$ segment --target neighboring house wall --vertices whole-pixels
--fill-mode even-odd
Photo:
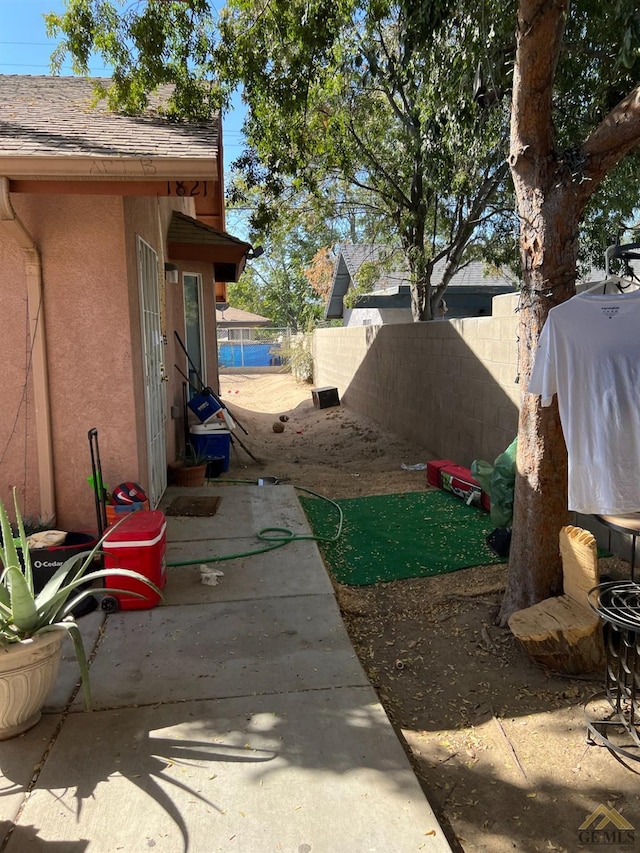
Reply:
[[[344,326],[348,327],[370,325],[394,324],[407,323],[412,322],[411,309],[393,309],[356,308],[344,310],[343,320]]]
[[[398,464],[426,461],[433,458],[448,458],[468,466],[476,457],[491,461],[508,446],[516,435],[521,387],[517,384],[516,295],[505,295],[494,299],[493,316],[397,325],[319,329],[314,334],[314,382],[316,386],[336,386],[345,404],[425,447],[424,460],[398,459]]]

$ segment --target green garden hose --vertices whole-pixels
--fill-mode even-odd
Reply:
[[[293,488],[328,502],[336,508],[338,515],[338,523],[336,533],[332,536],[318,536],[311,534],[296,534],[287,528],[275,527],[262,528],[256,535],[258,539],[271,543],[255,550],[230,554],[223,556],[210,556],[180,561],[167,561],[167,567],[179,567],[217,562],[247,557],[268,552],[284,546],[290,542],[307,540],[327,543],[336,542],[341,535],[343,526],[343,512],[340,506],[334,501],[312,490],[294,484]],[[236,479],[226,479],[219,482],[226,484],[256,484],[256,480]]]

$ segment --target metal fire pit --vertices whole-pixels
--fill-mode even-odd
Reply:
[[[604,689],[590,698],[585,704],[585,716],[587,727],[587,743],[600,743],[612,750],[634,760],[640,759],[640,584],[630,581],[613,581],[600,584],[592,589],[588,595],[589,604],[602,620],[605,649],[605,680]],[[593,719],[593,713],[596,708],[604,710],[601,718]]]

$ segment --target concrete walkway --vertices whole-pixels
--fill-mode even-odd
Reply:
[[[450,849],[387,718],[360,665],[345,630],[315,542],[294,542],[271,552],[213,564],[225,573],[216,586],[202,584],[199,565],[169,568],[165,605],[149,610],[89,614],[79,619],[88,648],[98,645],[90,670],[95,711],[86,714],[76,693],[77,672],[70,645],[41,723],[21,737],[0,744],[1,851],[55,853],[135,853],[152,848],[155,853],[234,851],[241,853],[404,853],[412,850],[444,853]],[[213,518],[168,517],[167,559],[170,563],[252,551],[264,546],[254,534],[265,527],[285,527],[297,533],[311,532],[292,486],[219,485],[201,490],[169,489],[163,503],[165,510],[177,495],[222,497]]]

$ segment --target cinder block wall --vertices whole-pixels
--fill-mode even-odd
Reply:
[[[344,403],[425,448],[425,459],[448,458],[467,466],[477,457],[491,461],[511,443],[517,432],[520,386],[516,383],[517,369],[517,294],[507,294],[493,299],[493,316],[395,325],[321,329],[314,332],[314,383],[316,387],[336,386]]]

